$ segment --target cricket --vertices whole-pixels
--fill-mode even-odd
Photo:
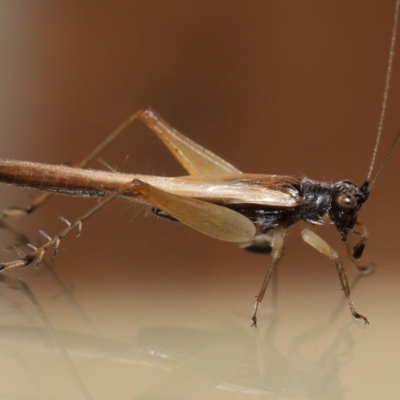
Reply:
[[[52,237],[40,230],[46,241],[40,248],[27,243],[31,251],[27,254],[17,247],[18,259],[0,264],[0,272],[33,264],[39,265],[47,251],[51,249],[56,256],[60,242],[65,236],[74,231],[79,235],[85,221],[117,196],[128,197],[149,205],[157,216],[180,222],[212,238],[239,244],[246,250],[269,254],[270,260],[263,282],[256,298],[251,318],[252,326],[257,327],[257,314],[270,280],[283,254],[285,234],[290,227],[298,222],[302,224],[301,236],[306,243],[333,261],[351,314],[368,325],[368,319],[357,311],[350,294],[350,289],[343,263],[336,250],[314,231],[315,225],[330,225],[335,227],[345,245],[350,260],[361,272],[369,269],[358,263],[367,242],[367,230],[358,220],[358,213],[366,201],[377,179],[400,137],[400,130],[395,136],[378,166],[374,168],[381,136],[394,51],[395,34],[397,29],[397,15],[396,11],[380,122],[371,161],[364,181],[359,186],[347,180],[332,183],[316,181],[303,176],[285,176],[244,173],[222,158],[183,135],[170,125],[151,109],[137,111],[78,164],[71,166],[56,166],[24,161],[0,160],[0,183],[45,191],[25,208],[7,208],[0,213],[0,220],[29,214],[42,205],[53,194],[101,198],[97,205],[72,223],[63,217],[58,217],[67,225],[64,230]],[[158,137],[187,172],[188,176],[164,177],[88,169],[88,164],[135,121],[141,121]]]
[[[46,251],[51,247],[55,256],[62,238],[77,228],[79,236],[83,222],[116,196],[133,197],[150,205],[156,215],[181,222],[213,238],[241,244],[246,250],[271,254],[271,261],[255,303],[251,324],[257,327],[257,312],[270,280],[282,254],[286,230],[298,221],[303,223],[302,236],[304,241],[321,253],[334,261],[341,284],[352,315],[367,324],[369,319],[357,312],[350,295],[350,290],[343,264],[336,251],[323,239],[314,232],[313,225],[326,224],[334,225],[345,243],[351,260],[362,272],[365,268],[358,264],[367,240],[366,228],[357,220],[359,210],[366,201],[378,175],[400,137],[400,130],[396,135],[383,160],[372,180],[368,177],[360,187],[346,180],[335,183],[318,182],[305,177],[250,174],[243,173],[229,163],[180,133],[150,109],[138,111],[122,125],[77,167],[59,166],[8,160],[0,160],[0,182],[59,194],[104,198],[87,213],[72,223],[60,216],[68,227],[52,238],[42,231],[39,231],[48,241],[40,247],[27,244],[33,251],[27,254],[16,248],[20,256],[17,260],[0,264],[1,271],[26,266],[33,262],[39,265]],[[190,175],[181,177],[161,177],[94,170],[82,168],[133,122],[140,119],[157,135]],[[30,213],[46,201],[50,194],[44,194],[26,208],[11,208],[3,211],[1,217],[8,218]],[[352,236],[359,236],[359,240],[353,245]]]

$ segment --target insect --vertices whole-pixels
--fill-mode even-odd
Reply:
[[[400,138],[400,130],[395,136],[382,161],[373,173],[381,135],[394,53],[399,4],[397,0],[382,112],[375,146],[366,180],[359,187],[347,180],[331,183],[315,181],[306,177],[251,174],[243,173],[231,164],[180,133],[150,109],[137,111],[76,166],[57,166],[10,160],[0,160],[0,182],[50,192],[41,195],[31,204],[24,208],[9,208],[0,213],[0,220],[30,213],[43,204],[52,193],[102,198],[97,205],[72,223],[60,216],[67,226],[64,230],[52,237],[41,231],[47,242],[39,248],[27,243],[32,251],[26,254],[15,246],[20,258],[15,261],[0,263],[0,272],[13,268],[24,267],[33,262],[39,265],[46,251],[53,247],[53,257],[57,254],[60,241],[76,228],[80,234],[83,222],[106,204],[118,196],[130,197],[149,204],[156,215],[181,222],[213,238],[241,244],[246,250],[270,254],[271,258],[266,274],[256,299],[251,319],[253,326],[257,326],[257,314],[269,282],[282,256],[286,230],[299,221],[303,224],[301,233],[304,241],[321,253],[334,261],[343,291],[352,315],[368,324],[368,319],[357,311],[350,295],[350,290],[343,264],[337,252],[323,239],[315,233],[314,226],[324,224],[334,225],[345,243],[350,260],[361,271],[368,269],[359,265],[357,260],[361,257],[367,240],[367,231],[358,220],[358,213],[366,201],[382,169]],[[180,177],[163,177],[84,169],[95,157],[131,124],[138,120],[142,121],[164,144],[190,175]],[[353,240],[357,235],[358,239],[354,245]]]
[[[97,205],[86,214],[72,223],[61,217],[68,227],[53,238],[42,232],[48,241],[39,248],[29,245],[33,252],[26,254],[17,249],[21,257],[17,260],[0,264],[1,271],[12,268],[25,266],[35,261],[37,266],[48,248],[53,247],[55,256],[61,239],[77,227],[79,234],[83,222],[117,195],[133,197],[151,205],[158,216],[180,221],[204,234],[217,239],[241,244],[250,251],[271,253],[271,261],[255,303],[251,324],[257,326],[257,313],[271,277],[282,255],[285,233],[289,227],[299,221],[303,223],[302,236],[304,241],[334,261],[344,293],[353,316],[368,323],[368,319],[357,312],[350,296],[350,290],[343,264],[336,251],[312,229],[314,224],[334,224],[347,246],[351,261],[361,270],[357,262],[363,252],[367,238],[366,230],[357,220],[358,211],[366,201],[379,173],[400,136],[399,131],[372,180],[368,179],[359,187],[348,181],[341,181],[333,184],[315,181],[305,177],[247,174],[240,171],[226,161],[178,132],[152,110],[143,110],[137,112],[117,130],[77,167],[57,166],[18,161],[0,160],[0,182],[61,194],[104,197]],[[140,119],[158,136],[190,175],[181,177],[161,177],[82,169],[85,165],[130,124]],[[3,218],[31,212],[45,201],[49,194],[45,194],[25,209],[11,208],[3,212]],[[352,236],[361,236],[356,244],[352,245]],[[273,235],[270,241],[267,236],[268,232]]]

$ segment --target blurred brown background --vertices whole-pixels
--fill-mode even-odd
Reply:
[[[394,1],[179,1],[30,1],[1,0],[0,71],[0,157],[49,163],[77,162],[135,110],[151,106],[177,129],[247,172],[274,174],[303,174],[318,180],[350,179],[361,185],[367,173],[380,114],[394,12]],[[143,326],[195,324],[204,328],[239,313],[245,326],[266,267],[266,259],[245,253],[231,244],[217,242],[177,224],[155,218],[143,208],[119,199],[84,224],[82,238],[69,237],[62,242],[55,268],[102,335],[130,336]],[[354,296],[360,311],[385,332],[395,332],[399,322],[391,319],[392,326],[384,327],[397,312],[399,212],[399,149],[395,151],[360,216],[371,234],[363,259],[377,262],[378,272],[358,286]],[[287,237],[287,254],[280,266],[281,318],[289,326],[302,327],[310,317],[320,324],[342,294],[333,264],[302,243],[297,227]],[[103,162],[119,171],[166,175],[185,174],[171,156],[139,122],[92,165],[104,169]],[[96,201],[54,197],[45,208],[16,224],[36,243],[39,228],[52,235],[63,227],[56,217],[59,213],[72,221]],[[380,159],[400,125],[400,59],[395,59]],[[63,306],[50,300],[46,310],[56,327],[85,330],[74,310],[60,312]],[[53,282],[29,269],[13,273],[30,283],[45,305],[54,290]],[[0,207],[28,204],[31,193],[5,186],[1,188]],[[322,230],[322,235],[341,251],[345,250],[334,228]],[[389,377],[384,384],[395,391],[395,381]],[[346,322],[350,315],[345,308],[340,317]],[[348,265],[349,277],[355,276],[352,266]],[[382,336],[379,340],[389,346],[390,340]],[[369,390],[359,388],[364,399]],[[281,339],[289,332],[283,325]],[[267,316],[259,318],[266,325]]]

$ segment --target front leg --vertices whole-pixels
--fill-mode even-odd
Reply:
[[[362,319],[365,324],[369,324],[368,319],[356,311],[354,304],[350,296],[350,290],[345,270],[344,269],[343,264],[338,255],[336,251],[324,240],[313,231],[311,223],[305,225],[309,228],[304,228],[301,233],[304,241],[315,249],[329,258],[335,262],[337,273],[338,273],[342,288],[344,292],[351,312],[353,316],[357,319]]]
[[[374,262],[364,266],[359,264],[358,260],[362,255],[368,238],[368,234],[366,229],[363,224],[357,222],[356,225],[361,228],[361,232],[349,232],[346,239],[346,247],[351,261],[356,267],[359,271],[365,274],[372,273],[374,270],[375,266]],[[360,235],[360,239],[354,246],[353,241],[353,237],[354,233]]]

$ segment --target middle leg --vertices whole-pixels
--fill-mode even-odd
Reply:
[[[278,227],[274,232],[272,242],[271,261],[269,267],[265,276],[260,290],[258,295],[256,296],[256,300],[251,320],[252,320],[252,326],[257,327],[257,313],[261,302],[264,296],[269,282],[280,259],[282,255],[284,242],[284,238],[286,231],[283,227]]]

